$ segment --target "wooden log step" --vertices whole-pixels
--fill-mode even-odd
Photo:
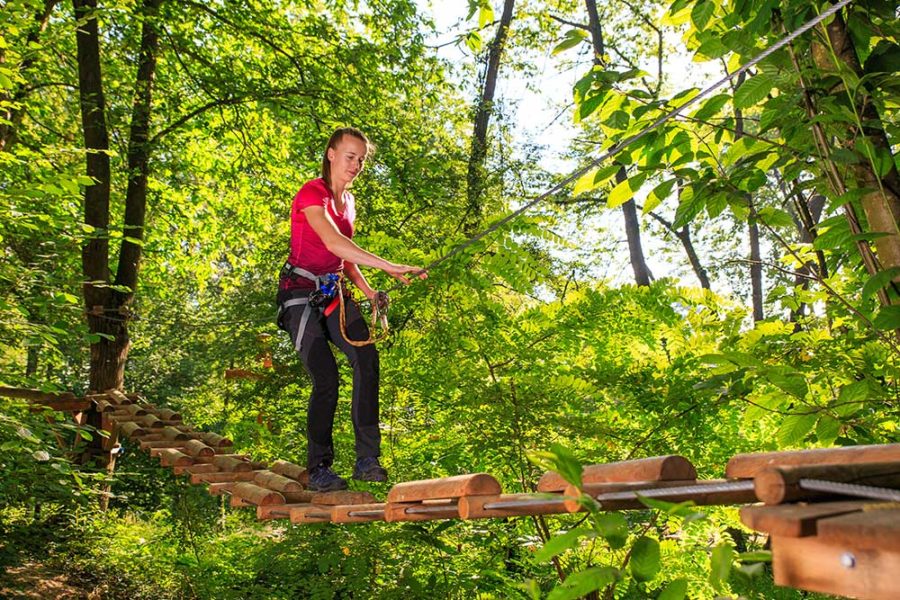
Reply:
[[[137,417],[135,420],[140,423],[146,428],[155,429],[162,429],[165,427],[165,423],[152,414],[148,414],[142,417]]]
[[[801,537],[816,535],[817,531],[817,523],[822,519],[862,511],[871,501],[847,501],[806,504],[791,504],[776,506],[745,506],[740,508],[740,517],[742,522],[751,529],[774,536]]]
[[[254,470],[249,460],[241,460],[245,457],[237,458],[230,455],[216,455],[208,460],[222,471],[229,472],[248,472]]]
[[[148,431],[135,422],[130,421],[119,424],[118,427],[119,431],[128,438],[142,437],[147,435]]]
[[[185,453],[195,458],[215,456],[216,453],[214,449],[199,440],[192,439],[185,442]]]
[[[233,495],[229,495],[229,503],[230,507],[235,508],[249,508],[258,506],[240,497]]]
[[[215,496],[219,496],[232,493],[231,491],[235,484],[235,482],[216,482],[209,485],[207,490],[209,494]]]
[[[256,506],[277,504],[282,505],[286,503],[284,496],[278,492],[258,486],[250,482],[241,482],[235,484],[231,491],[232,495]]]
[[[376,501],[375,497],[371,493],[363,491],[343,490],[342,491],[320,492],[313,493],[311,501],[313,504],[326,506],[364,504],[372,503]]]
[[[146,448],[152,458],[158,458],[163,450],[176,450],[183,453],[183,446],[166,446],[168,447]]]
[[[148,441],[146,442],[157,441],[162,441],[165,439],[161,433],[156,433],[160,430],[146,430],[144,430],[148,432],[144,435],[137,437],[136,441],[141,442]],[[153,431],[153,433],[149,432]]]
[[[166,408],[156,410],[156,415],[161,419],[165,421],[182,421],[182,415],[176,411]]]
[[[331,521],[335,523],[353,523],[379,521],[384,521],[384,515],[387,504],[383,503],[371,503],[369,504],[337,505],[331,507]]]
[[[759,500],[770,505],[775,505],[793,501],[835,496],[824,492],[811,492],[800,487],[800,479],[815,479],[833,482],[860,484],[895,489],[900,489],[900,461],[894,462],[838,464],[834,465],[817,465],[784,467],[780,466],[764,468],[754,476],[754,487]]]
[[[309,506],[309,502],[305,503],[289,503],[281,505],[263,505],[257,506],[257,519],[261,520],[284,519],[290,519],[290,511],[294,508]]]
[[[568,513],[579,511],[580,507],[574,511],[568,510],[562,496],[558,494],[530,494],[525,493],[521,494],[508,494],[461,497],[458,502],[458,510],[461,519],[495,518],[503,517]],[[507,504],[510,506],[491,508],[496,504]]]
[[[669,455],[602,464],[587,465],[582,469],[582,482],[586,484],[615,483],[657,481],[686,480],[695,480],[697,476],[696,468],[685,458],[677,455]],[[547,472],[540,479],[536,491],[554,493],[563,492],[569,484],[562,476],[555,472]]]
[[[146,398],[142,395],[138,393],[125,393],[126,398],[135,403],[144,404],[146,403]]]
[[[115,405],[129,405],[135,402],[129,398],[123,393],[119,390],[111,389],[104,392],[110,402]]]
[[[140,442],[140,446],[141,450],[148,451],[152,449],[169,448],[184,448],[186,454],[192,454],[188,451],[191,447],[190,442],[195,441],[204,448],[208,448],[210,452],[215,453],[215,450],[196,440],[170,440],[168,439],[153,441],[142,439]],[[208,456],[205,450],[201,456]]]
[[[436,479],[405,482],[397,484],[389,491],[388,498],[388,503],[405,503],[441,499],[453,499],[471,495],[489,495],[502,493],[500,485],[494,477],[485,473],[476,473]]]
[[[185,468],[185,472],[189,474],[195,474],[218,473],[222,472],[217,466],[210,463],[197,463],[195,460],[195,463],[189,467]]]
[[[95,400],[93,402],[98,412],[106,414],[110,414],[116,411],[116,407],[112,404],[105,398],[98,398]]]
[[[190,435],[174,427],[170,426],[164,426],[161,433],[166,439],[175,440],[182,440],[186,441],[192,438]]]
[[[164,449],[155,449],[151,450],[151,456],[153,451],[159,452],[162,467],[184,467],[192,465],[194,461],[194,459],[188,455],[176,449],[170,448],[166,448]]]
[[[830,464],[846,464],[888,462],[900,462],[900,443],[895,444],[871,445],[791,451],[736,455],[730,459],[726,467],[726,477],[730,479],[737,478],[753,478],[760,471],[768,467],[808,466]]]
[[[281,492],[287,503],[310,503],[314,497],[315,493],[308,490],[302,490],[304,491],[285,492]]]
[[[290,520],[293,524],[316,523],[323,523],[331,521],[331,511],[330,507],[314,505],[315,504],[299,507],[295,507],[290,510]]]
[[[137,417],[140,416],[145,416],[149,414],[147,410],[143,407],[137,404],[132,404],[128,405],[124,405],[119,408],[121,409],[115,412],[126,413]]]
[[[304,486],[297,481],[270,471],[262,471],[256,475],[255,483],[260,486],[280,492],[300,492],[304,490]]]
[[[277,460],[270,468],[271,471],[277,474],[297,481],[305,486],[308,484],[308,474],[306,469],[290,462],[281,460]]]
[[[217,434],[209,432],[198,432],[195,439],[199,439],[208,445],[215,448],[217,447],[230,446],[234,445],[232,441]]]
[[[388,522],[415,521],[425,521],[460,518],[457,499],[435,502],[403,503],[388,503],[385,509],[384,520]]]
[[[233,483],[236,482],[252,482],[255,477],[255,472],[251,471],[243,472],[224,472],[219,471],[208,473],[192,473],[190,476],[190,484],[202,484]],[[187,467],[189,469],[194,467]]]
[[[600,494],[606,493],[668,488],[673,488],[696,485],[697,480],[675,480],[673,481],[654,481],[619,483],[598,483],[586,484],[581,491],[595,499]],[[582,509],[578,501],[579,491],[575,486],[569,484],[563,492],[565,508],[569,512],[578,512]]]

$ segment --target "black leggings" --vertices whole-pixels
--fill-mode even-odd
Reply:
[[[330,466],[334,461],[333,424],[338,401],[339,373],[329,342],[333,343],[347,356],[353,369],[353,385],[351,413],[355,437],[355,447],[357,458],[380,456],[379,405],[379,358],[377,349],[372,344],[359,347],[348,344],[341,334],[339,308],[326,317],[317,309],[313,309],[302,335],[301,359],[312,380],[312,391],[309,401],[307,425],[308,451],[307,463],[309,468],[322,464]],[[369,339],[369,329],[355,302],[346,300],[346,336],[352,340]],[[296,337],[304,306],[295,306],[287,310],[284,320],[296,348]]]

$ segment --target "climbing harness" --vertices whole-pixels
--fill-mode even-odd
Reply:
[[[389,295],[385,292],[378,292],[371,303],[372,309],[371,314],[370,331],[376,331],[376,324],[380,324],[382,332],[376,336],[371,335],[365,340],[351,340],[346,332],[346,314],[345,295],[349,295],[349,290],[345,291],[343,284],[343,275],[339,273],[332,273],[317,275],[301,267],[294,266],[286,262],[281,270],[281,277],[298,276],[314,282],[316,287],[306,296],[287,299],[279,304],[276,319],[280,328],[287,330],[283,320],[287,309],[296,306],[304,306],[295,338],[295,350],[299,352],[302,346],[302,338],[313,310],[319,310],[326,317],[330,316],[334,310],[339,310],[340,324],[339,329],[344,340],[349,344],[356,347],[366,346],[386,339],[389,334],[387,315],[389,304]]]

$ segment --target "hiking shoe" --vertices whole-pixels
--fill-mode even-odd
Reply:
[[[308,490],[315,492],[324,492],[342,490],[346,490],[348,486],[347,482],[333,471],[327,466],[321,464],[308,470]]]
[[[377,457],[364,457],[357,459],[352,476],[356,480],[372,482],[386,482],[388,477],[387,471],[381,466]]]

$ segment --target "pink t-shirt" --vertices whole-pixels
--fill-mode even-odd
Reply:
[[[321,177],[304,184],[294,198],[291,210],[291,229],[289,263],[307,270],[318,276],[343,270],[343,260],[329,251],[318,235],[308,223],[303,210],[311,206],[323,206],[334,222],[340,232],[350,239],[354,233],[355,201],[351,193],[344,191],[344,209],[340,214],[335,209],[332,192]],[[282,289],[314,287],[312,283],[304,279],[282,281]]]

